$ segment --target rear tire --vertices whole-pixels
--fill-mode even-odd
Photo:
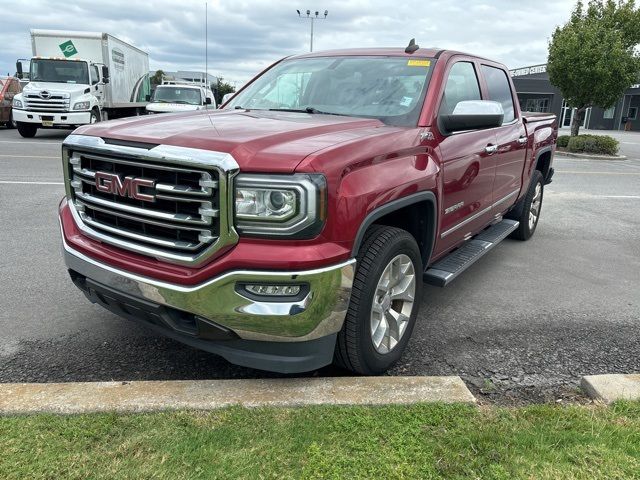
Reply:
[[[36,135],[38,128],[35,124],[21,122],[17,122],[17,128],[20,135],[24,138],[32,138]]]
[[[363,375],[374,375],[383,373],[399,360],[410,338],[415,322],[422,295],[422,264],[420,252],[414,237],[404,230],[375,224],[367,231],[357,258],[357,267],[349,306],[343,327],[338,336],[333,361],[339,366]]]
[[[510,234],[510,238],[519,239],[517,240],[525,241],[532,237],[535,232],[540,216],[544,191],[544,177],[540,171],[535,170],[532,177],[527,193],[507,216],[508,218],[519,221],[519,226],[515,231]]]

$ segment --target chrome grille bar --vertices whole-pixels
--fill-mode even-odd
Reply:
[[[113,209],[138,215],[142,217],[148,217],[162,220],[195,225],[207,225],[211,224],[210,218],[218,215],[217,209],[210,211],[216,215],[204,215],[200,218],[193,216],[182,214],[174,214],[166,212],[152,210],[119,203],[90,195],[85,194],[78,190],[82,187],[78,187],[76,191],[75,196],[86,203],[95,204]],[[76,188],[77,184],[71,184]]]
[[[148,149],[135,146],[110,144],[98,137],[71,135],[63,143],[63,159],[65,163],[65,177],[70,207],[79,227],[86,235],[107,243],[173,263],[191,265],[203,262],[227,245],[237,242],[237,234],[232,226],[231,189],[229,184],[237,172],[237,164],[229,154],[188,148],[160,145]],[[126,190],[105,190],[103,181],[96,189],[96,177],[97,171],[116,179],[145,179],[144,196],[151,196],[152,201],[143,201]]]

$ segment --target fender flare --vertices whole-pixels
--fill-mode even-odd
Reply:
[[[551,170],[551,165],[553,161],[553,145],[547,145],[547,146],[540,148],[536,153],[534,162],[532,170],[535,169],[541,156],[547,153],[551,153],[551,157],[549,161],[549,169],[545,176],[545,172],[542,172],[546,182],[548,177]]]
[[[414,204],[422,202],[426,202],[430,204],[432,208],[432,220],[430,224],[426,224],[427,233],[426,237],[428,242],[423,253],[423,268],[427,268],[429,259],[431,258],[436,238],[438,216],[437,213],[437,202],[436,195],[431,191],[423,191],[389,202],[378,207],[369,213],[362,222],[355,238],[352,250],[352,258],[357,256],[365,234],[368,228],[377,220],[393,212]]]
[[[552,145],[548,145],[546,146],[541,148],[537,151],[535,159],[536,163],[542,155],[548,152],[553,152],[553,147]]]

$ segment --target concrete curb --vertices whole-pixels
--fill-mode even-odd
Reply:
[[[640,400],[640,374],[609,374],[607,375],[594,375],[582,377],[581,386],[588,396],[593,399],[601,401],[608,404],[618,400]]]
[[[593,160],[626,160],[628,156],[620,155],[613,156],[605,155],[597,155],[582,153],[576,153],[558,150],[556,150],[556,156],[563,156],[573,158],[579,158]]]
[[[429,402],[462,403],[475,404],[476,400],[459,376],[443,377],[352,377],[234,380],[190,381],[141,381],[125,382],[0,384],[0,414],[57,413],[69,414],[95,412],[143,412],[182,409],[208,410],[237,405],[248,407],[262,407],[266,406],[293,407],[312,405],[366,405],[411,404]]]

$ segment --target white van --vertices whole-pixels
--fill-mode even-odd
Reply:
[[[216,104],[214,96],[210,88],[195,84],[180,83],[171,81],[167,81],[157,86],[149,104],[146,107],[147,113],[158,113],[179,112],[206,109],[216,109]]]

